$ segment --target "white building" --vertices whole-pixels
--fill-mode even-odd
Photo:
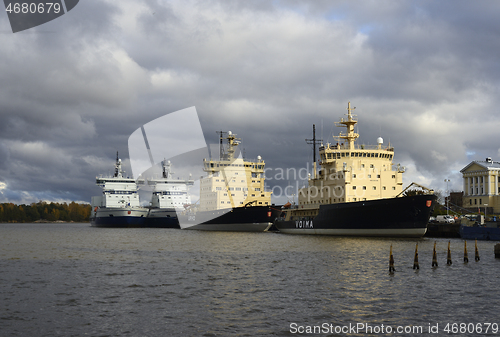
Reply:
[[[468,208],[481,208],[482,212],[484,207],[488,207],[488,213],[500,213],[500,162],[493,162],[491,158],[486,158],[486,161],[473,161],[461,170],[463,177],[463,188],[464,192],[463,203],[463,207]]]

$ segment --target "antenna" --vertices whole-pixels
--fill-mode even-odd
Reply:
[[[322,139],[317,140],[316,137],[315,123],[314,125],[313,123],[313,138],[311,139],[305,139],[306,143],[308,144],[312,144],[313,146],[313,165],[314,175],[314,179],[316,179],[316,144],[322,142]]]
[[[217,134],[219,134],[220,141],[219,146],[219,160],[223,160],[223,159],[225,156],[223,142],[223,135],[226,133],[222,131],[216,131]]]
[[[321,119],[321,138],[323,138],[323,119]]]

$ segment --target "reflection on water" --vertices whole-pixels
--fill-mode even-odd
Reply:
[[[8,336],[100,335],[121,336],[125,334],[150,336],[165,335],[165,330],[179,336],[214,336],[297,335],[290,332],[292,322],[303,326],[327,323],[336,326],[361,323],[397,326],[413,325],[428,328],[429,324],[496,322],[500,304],[492,299],[500,297],[497,282],[500,260],[494,258],[492,242],[478,242],[481,261],[474,262],[474,242],[468,242],[469,264],[463,264],[463,240],[451,239],[452,266],[446,265],[448,239],[382,239],[284,235],[275,233],[237,233],[186,231],[171,229],[116,229],[94,228],[86,224],[0,224],[0,310],[1,314],[0,329]],[[388,273],[389,248],[392,243],[396,272],[392,275]],[[431,268],[433,244],[437,240],[438,268]],[[420,270],[412,270],[416,242],[418,242]]]

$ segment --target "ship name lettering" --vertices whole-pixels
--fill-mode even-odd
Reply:
[[[313,225],[313,221],[311,220],[297,220],[296,223],[296,228],[301,228],[299,229],[306,228],[314,228]]]

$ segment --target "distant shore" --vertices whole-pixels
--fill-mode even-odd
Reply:
[[[32,221],[14,221],[16,220],[8,221],[0,221],[0,223],[85,223],[90,221],[69,221],[57,220],[53,221],[42,219],[38,219],[40,220]]]

